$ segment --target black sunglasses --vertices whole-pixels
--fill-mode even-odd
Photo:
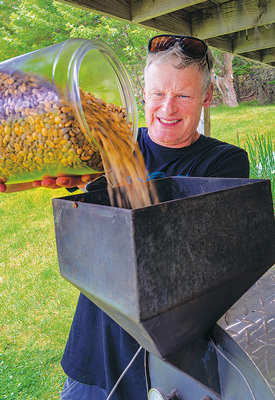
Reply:
[[[169,48],[173,47],[176,42],[178,42],[180,46],[182,52],[187,56],[196,59],[201,59],[206,56],[206,59],[209,71],[210,71],[210,68],[207,51],[208,51],[208,47],[205,42],[199,39],[194,37],[175,35],[170,35],[158,35],[150,39],[148,46],[148,51],[151,53],[156,53],[168,50]]]

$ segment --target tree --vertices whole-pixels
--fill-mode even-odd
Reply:
[[[143,98],[143,70],[146,61],[147,43],[152,34],[149,30],[91,12],[52,0],[22,0],[18,1],[2,0],[0,3],[0,9],[2,17],[0,24],[0,61],[62,42],[70,38],[80,37],[90,39],[95,38],[99,38],[110,45],[128,70],[133,79],[133,86],[138,102],[142,104]]]
[[[217,70],[221,73],[218,75],[213,71],[213,77],[212,81],[216,86],[221,94],[223,102],[230,107],[234,107],[238,106],[238,103],[234,86],[233,73],[233,67],[232,62],[235,56],[227,53],[223,53],[216,51],[214,51],[217,66],[216,64]]]

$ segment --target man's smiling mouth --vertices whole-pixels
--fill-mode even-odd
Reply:
[[[167,124],[174,124],[179,122],[180,120],[181,119],[177,120],[168,120],[161,118],[157,118],[161,121],[160,122]]]

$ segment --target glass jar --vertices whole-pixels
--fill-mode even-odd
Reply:
[[[116,110],[130,126],[134,144],[137,134],[137,108],[130,78],[125,68],[111,48],[100,40],[91,40],[75,38],[53,46],[16,57],[0,63],[0,176],[10,184],[41,180],[43,176],[82,175],[103,172],[102,160],[100,156],[99,145],[93,137],[85,118],[81,102],[81,92],[93,94],[96,102],[100,105],[111,106],[116,105]]]

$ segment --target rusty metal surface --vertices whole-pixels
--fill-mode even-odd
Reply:
[[[272,201],[269,181],[261,180],[210,178],[192,178],[178,177],[155,180],[160,197],[160,203],[140,209],[128,210],[110,206],[107,191],[103,190],[53,200],[58,257],[61,274],[101,308],[134,337],[146,349],[161,358],[182,347],[188,342],[205,333],[275,261],[275,228]]]
[[[225,331],[238,345],[243,350],[256,366],[274,393],[275,395],[275,266],[265,273],[225,314],[216,324]]]

